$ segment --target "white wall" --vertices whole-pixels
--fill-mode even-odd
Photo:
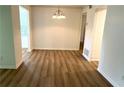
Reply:
[[[80,39],[81,29],[81,9],[79,8],[67,8],[69,7],[64,8],[60,8],[64,13],[66,17],[66,19],[56,20],[58,19],[52,19],[52,15],[54,14],[57,9],[56,7],[45,7],[35,6],[33,7],[32,8],[32,20],[33,38],[33,48],[36,49],[54,49],[71,50],[78,50],[79,48]]]
[[[20,26],[19,11],[19,6],[11,6],[12,21],[13,26],[13,30],[14,44],[15,53],[16,67],[17,68],[21,65],[23,61],[22,57],[22,53],[21,40],[21,33]],[[31,11],[29,6],[28,6],[23,6],[29,10],[29,14]],[[32,33],[30,33],[30,39],[32,42]],[[30,49],[32,49],[32,45],[29,46],[31,46]],[[31,42],[30,44],[32,44]]]
[[[106,12],[105,11],[98,13],[97,14],[97,10],[101,10],[102,8],[102,10],[106,8],[106,6],[94,6],[90,9],[87,9],[87,8],[84,10],[83,11],[87,13],[86,29],[85,34],[85,39],[84,43],[83,56],[89,61],[99,61],[99,56],[101,44],[102,35],[101,31],[102,33],[103,31],[105,16]]]
[[[103,34],[105,22],[106,16],[106,10],[108,9],[98,9],[100,10],[96,10],[95,15],[94,23],[93,32],[94,30],[93,37],[92,50],[91,53],[92,51],[91,56],[91,61],[99,61],[100,59],[101,47]]]
[[[22,61],[22,54],[21,41],[21,35],[20,26],[19,13],[19,6],[11,6],[12,16],[13,32],[14,36],[14,44],[15,54],[16,64],[16,68],[17,68],[21,65]]]
[[[123,9],[124,11],[124,6],[108,6],[107,13],[106,17],[107,16],[106,20],[105,25],[103,36],[102,49],[101,57],[98,69],[104,76],[105,77],[115,86],[124,86],[124,42],[123,44],[124,40],[124,14]]]
[[[86,59],[90,61],[92,48],[93,32],[93,26],[95,14],[95,8],[94,7],[91,9],[89,9],[85,8],[87,9],[82,11],[86,12],[87,16],[86,21],[86,26],[85,37],[84,41],[85,39],[84,44],[83,55]],[[88,50],[87,53],[86,55],[86,50]],[[89,50],[89,54],[88,52]],[[87,54],[88,54],[88,55],[87,56]]]

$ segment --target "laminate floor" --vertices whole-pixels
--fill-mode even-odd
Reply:
[[[112,86],[107,80],[103,78],[103,76],[98,73],[97,70],[98,62],[87,62],[82,56],[80,51],[72,51],[54,50],[34,50],[33,52],[29,53],[25,50],[23,50],[23,57],[24,61],[22,65],[16,70],[14,70],[8,69],[10,70],[4,69],[0,70],[0,86],[11,87],[53,87],[110,87]]]

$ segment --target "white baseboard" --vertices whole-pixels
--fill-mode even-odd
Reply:
[[[100,60],[96,58],[97,59],[91,59],[91,61],[100,61]]]
[[[66,48],[35,48],[32,50],[78,50],[80,49],[76,49]]]
[[[87,61],[90,62],[89,58],[84,54],[81,55],[84,56]]]
[[[92,59],[88,58],[85,54],[82,54],[86,59],[88,62],[97,61],[99,61],[99,59]]]
[[[115,87],[121,87],[107,75],[102,71],[99,69],[96,70],[105,78]]]
[[[7,65],[0,65],[0,69],[16,69],[16,66],[14,64],[11,64]]]

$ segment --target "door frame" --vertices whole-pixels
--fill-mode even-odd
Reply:
[[[86,24],[88,23],[86,21],[87,20],[87,12],[82,13],[81,17],[82,17],[82,22],[81,22],[81,35],[82,35],[82,32],[83,32],[83,36],[82,37],[83,37],[83,44],[82,44],[83,46],[82,45],[83,49],[82,49],[82,53],[83,53],[83,49],[84,49],[85,33],[86,32]],[[85,23],[84,23],[84,26],[82,25],[82,22],[83,22],[83,16],[85,16]],[[84,31],[82,31],[83,29]],[[84,27],[82,28],[82,27]],[[82,39],[80,38],[80,39]],[[81,40],[80,40],[81,41]]]

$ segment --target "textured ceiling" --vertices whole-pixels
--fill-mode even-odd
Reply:
[[[89,6],[87,5],[32,5],[31,7],[41,6],[42,7],[61,7],[59,8],[63,7],[76,8],[83,8]]]

